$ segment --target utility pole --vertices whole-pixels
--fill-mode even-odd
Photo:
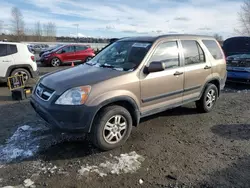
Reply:
[[[76,25],[77,32],[77,36],[76,34],[77,40],[77,44],[78,42],[78,32],[79,24],[74,24],[75,27]]]

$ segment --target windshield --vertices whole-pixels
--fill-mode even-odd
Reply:
[[[51,48],[52,52],[55,52],[62,48],[62,47],[66,45],[58,45],[53,48]]]
[[[91,60],[88,64],[106,68],[112,68],[117,70],[126,71],[133,70],[138,67],[151,47],[152,43],[147,42],[123,41],[118,41],[109,46],[98,54],[96,57]]]

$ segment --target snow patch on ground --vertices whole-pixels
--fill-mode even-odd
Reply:
[[[35,186],[33,181],[29,179],[25,179],[27,180],[24,180],[23,185],[11,186],[6,186],[2,188],[27,188],[27,187],[31,188],[35,188],[37,186]]]
[[[102,177],[106,176],[109,174],[116,174],[118,175],[124,173],[133,173],[137,171],[141,166],[141,164],[144,160],[144,158],[136,153],[134,150],[133,152],[126,154],[121,154],[120,156],[116,156],[111,159],[110,161],[106,161],[105,163],[102,163],[97,166],[92,166],[86,165],[88,166],[82,166],[80,170],[78,171],[81,176],[87,176],[91,173],[95,173]]]
[[[24,186],[26,187],[30,187],[35,184],[34,183],[32,180],[28,179],[24,180]]]
[[[5,145],[1,145],[0,148],[0,164],[3,163],[7,163],[12,161],[16,159],[24,159],[32,156],[38,152],[40,140],[44,138],[44,136],[34,136],[33,133],[42,129],[37,128],[37,129],[31,127],[27,125],[25,125],[18,128],[11,137],[7,140]]]

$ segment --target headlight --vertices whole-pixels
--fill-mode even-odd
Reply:
[[[80,105],[85,103],[91,90],[91,87],[89,86],[83,86],[74,88],[68,90],[59,97],[55,104],[62,105]]]

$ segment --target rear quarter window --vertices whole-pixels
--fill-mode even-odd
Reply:
[[[9,51],[10,49],[9,55],[10,55],[14,54],[18,52],[17,50],[17,46],[15,45],[9,45]]]
[[[202,41],[209,51],[213,57],[213,58],[217,60],[222,59],[223,59],[223,55],[221,50],[216,41],[212,40],[202,40]]]

